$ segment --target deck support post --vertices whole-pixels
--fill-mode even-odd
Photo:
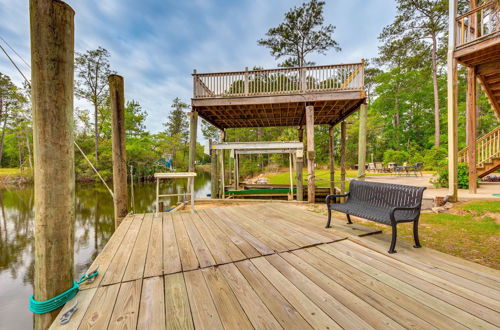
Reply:
[[[358,149],[358,173],[357,178],[360,180],[365,180],[366,149],[367,120],[367,104],[361,104],[359,110],[359,126]]]
[[[345,189],[346,171],[345,164],[346,142],[346,124],[345,120],[341,122],[341,140],[340,161],[340,168],[341,194],[345,194]]]
[[[235,153],[234,164],[234,174],[235,190],[239,190],[239,154]]]
[[[225,151],[226,150],[222,149],[220,150],[219,151],[220,171],[220,187],[219,185],[220,192],[220,196],[223,200],[225,197],[225,169],[224,165]],[[220,140],[221,142],[225,142],[226,136],[226,132],[222,129],[220,135]]]
[[[217,154],[217,150],[212,148],[212,142],[210,139],[209,143],[211,162],[211,198],[215,199],[216,198],[218,197],[218,166]]]
[[[197,134],[198,112],[194,111],[193,111],[189,113],[190,119],[190,131],[189,152],[189,158],[188,171],[190,172],[194,172],[195,170],[196,148],[197,142]]]
[[[458,176],[457,174],[458,170],[458,99],[457,94],[458,85],[457,62],[454,56],[456,29],[455,19],[457,12],[457,0],[449,0],[449,25],[447,63],[447,82],[448,134],[448,159],[449,181],[449,189],[450,201],[457,201],[458,183],[457,184]]]
[[[123,77],[116,75],[110,75],[108,78],[111,110],[112,145],[113,179],[113,194],[115,225],[115,231],[121,223],[121,222],[128,212],[127,170],[126,165],[125,134],[124,86],[124,82]]]
[[[38,301],[47,300],[71,288],[73,284],[74,222],[75,175],[74,168],[73,82],[74,76],[74,10],[63,1],[43,0],[30,0],[31,61],[34,159],[35,226],[34,231],[35,246],[34,265],[34,299]],[[48,329],[59,312],[59,309],[48,313],[34,315],[34,329]]]
[[[335,149],[334,142],[334,126],[330,124],[329,131],[329,162],[330,182],[329,186],[330,188],[330,194],[335,194],[335,187],[334,174],[335,176],[334,153]]]
[[[307,158],[308,180],[308,203],[315,203],[315,162],[314,139],[314,106],[310,105],[306,105],[306,121],[307,143]]]
[[[299,142],[303,142],[303,140],[304,130],[302,126],[297,129],[298,133],[298,138]]]
[[[476,128],[477,124],[476,117],[476,66],[472,67],[468,67],[467,70],[467,135],[467,156],[469,172],[469,192],[473,194],[477,193],[477,180],[476,157]]]
[[[303,150],[301,150],[297,152],[296,157],[296,173],[297,191],[296,196],[297,194],[297,201],[303,201],[304,197],[303,178]]]

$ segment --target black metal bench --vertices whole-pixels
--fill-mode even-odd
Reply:
[[[427,188],[421,187],[354,180],[350,182],[350,193],[339,195],[330,195],[326,197],[326,202],[328,209],[328,219],[326,228],[330,227],[332,210],[338,211],[347,214],[348,224],[352,224],[350,216],[351,215],[392,226],[392,239],[388,253],[396,253],[395,248],[397,236],[397,224],[405,222],[413,222],[413,234],[415,242],[414,248],[421,247],[418,235],[418,223],[422,201],[423,191]],[[337,198],[345,197],[348,199],[343,203],[337,203]]]

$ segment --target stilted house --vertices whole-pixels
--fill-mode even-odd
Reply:
[[[193,84],[194,94],[192,100],[191,127],[191,147],[190,170],[194,169],[194,150],[196,143],[196,123],[198,115],[222,131],[229,128],[286,126],[298,128],[299,142],[303,142],[303,129],[305,126],[307,139],[305,156],[307,160],[308,178],[307,196],[309,201],[313,202],[315,198],[314,172],[315,164],[314,137],[314,125],[328,125],[332,128],[339,123],[344,123],[341,127],[343,131],[341,145],[341,153],[345,153],[345,118],[361,108],[366,119],[366,94],[364,88],[364,62],[359,63],[305,67],[299,68],[283,68],[267,70],[247,70],[236,72],[204,73],[193,72]],[[331,170],[330,185],[333,191],[333,130],[330,128],[330,156]],[[301,186],[303,157],[296,157],[297,181]],[[364,169],[366,147],[366,137],[364,137],[361,147],[363,156],[359,167]],[[213,168],[212,173],[212,185],[215,186],[219,180],[217,176],[218,170]],[[217,167],[216,150],[212,150],[212,166]],[[214,187],[211,196],[217,195],[220,190]],[[344,157],[341,156],[341,166],[345,173]],[[302,193],[297,194],[298,200],[302,200]]]
[[[481,178],[495,171],[500,169],[500,125],[484,136],[477,136],[476,83],[480,85],[482,90],[486,95],[496,116],[500,121],[500,0],[491,1],[469,0],[468,10],[462,14],[458,14],[458,0],[451,0],[449,4],[450,8],[449,15],[448,76],[448,114],[450,193],[453,199],[457,199],[457,170],[459,162],[467,162],[469,169],[469,189],[471,193],[476,193],[477,185],[477,178]],[[457,136],[458,127],[457,98],[457,64],[467,66],[467,147],[459,152]]]

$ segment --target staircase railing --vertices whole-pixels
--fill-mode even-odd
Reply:
[[[500,126],[499,126],[480,138],[476,140],[476,167],[483,167],[486,163],[490,162],[495,158],[500,158]],[[468,162],[468,149],[467,147],[458,152],[458,162]]]

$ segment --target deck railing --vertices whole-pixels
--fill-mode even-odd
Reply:
[[[228,97],[278,95],[295,94],[310,92],[321,92],[341,90],[364,90],[364,62],[350,64],[315,66],[296,68],[284,68],[264,70],[248,70],[237,72],[209,73],[193,73],[194,98]]]
[[[461,46],[479,39],[481,39],[500,31],[500,11],[495,1],[490,1],[467,12],[461,15],[456,18],[457,30],[456,47]]]
[[[480,138],[476,140],[476,167],[484,167],[484,164],[490,162],[495,158],[500,158],[500,126],[499,126],[493,130]],[[459,152],[458,157],[458,162],[468,162],[468,148],[466,147]]]

